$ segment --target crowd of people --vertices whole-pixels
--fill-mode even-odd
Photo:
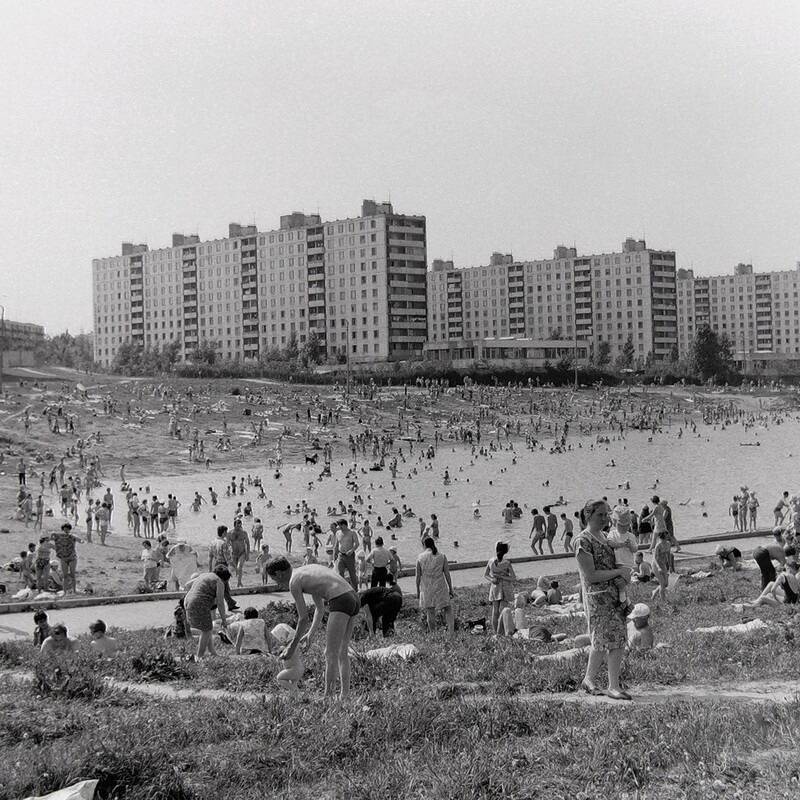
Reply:
[[[746,413],[731,403],[702,408],[700,420],[673,397],[601,390],[587,399],[569,392],[544,392],[523,384],[448,387],[442,381],[426,381],[412,397],[406,388],[394,427],[387,427],[385,412],[393,400],[373,384],[359,387],[340,403],[319,392],[295,389],[291,404],[274,403],[267,388],[247,389],[237,399],[247,416],[258,415],[248,446],[262,446],[280,419],[274,456],[264,460],[278,482],[284,468],[283,446],[295,436],[306,447],[305,466],[313,469],[322,456],[323,470],[308,485],[308,493],[337,473],[332,454],[346,443],[333,429],[346,415],[359,425],[347,434],[346,447],[352,459],[343,477],[352,498],[325,507],[325,516],[303,497],[285,508],[287,519],[275,527],[285,552],[279,557],[262,520],[280,513],[266,493],[261,477],[237,473],[221,491],[193,489],[194,499],[185,507],[173,490],[163,500],[146,485],[136,489],[120,465],[118,499],[110,489],[96,445],[103,440],[99,431],[68,446],[60,460],[52,453],[18,458],[18,519],[41,532],[52,498],[66,523],[18,556],[24,586],[36,592],[77,592],[78,544],[103,544],[126,530],[141,543],[139,591],[173,588],[186,593],[176,617],[184,616],[184,632],[198,633],[198,658],[214,653],[213,624],[226,627],[230,615],[240,613],[230,589],[244,585],[248,562],[253,563],[260,582],[286,585],[298,606],[300,624],[282,644],[286,670],[297,669],[294,659],[320,628],[321,614],[309,623],[296,594],[301,588],[333,613],[326,645],[326,690],[347,693],[346,646],[361,608],[367,606],[366,627],[391,635],[404,596],[396,584],[404,569],[396,543],[400,535],[408,548],[407,527],[418,525],[420,551],[414,561],[414,585],[424,627],[452,632],[457,624],[454,594],[438,513],[458,481],[469,484],[465,469],[502,457],[501,475],[518,464],[520,449],[556,457],[580,449],[603,451],[638,430],[652,438],[665,432],[698,436],[698,423],[720,429],[782,423],[775,412]],[[630,582],[650,583],[655,604],[665,600],[678,543],[670,504],[656,493],[637,511],[624,496],[569,512],[564,497],[532,507],[509,500],[496,523],[512,530],[530,512],[529,548],[537,556],[555,554],[557,548],[576,556],[592,651],[583,687],[592,691],[602,654],[608,653],[610,692],[625,694],[617,684],[619,654],[634,636],[642,642],[650,612],[630,602]],[[168,436],[189,441],[191,461],[209,464],[197,417],[213,409],[223,412],[220,441],[230,449],[226,403],[204,409],[192,391],[139,385],[124,404],[123,418],[145,426],[159,412],[169,417]],[[487,629],[501,636],[533,630],[520,613],[529,604],[560,605],[563,599],[558,582],[541,580],[533,592],[518,592],[507,541],[500,541],[485,570],[491,611]],[[768,605],[797,591],[788,532],[800,528],[800,501],[785,491],[774,510],[782,541],[756,551],[764,591],[752,602]],[[730,509],[736,530],[756,530],[759,504],[754,490],[742,487]],[[187,515],[206,513],[212,511],[215,533],[206,554],[186,538]],[[431,486],[433,513],[415,514],[396,484],[402,479]],[[434,463],[447,445],[462,445],[470,463],[456,469],[446,466],[434,482]],[[459,398],[467,405],[426,427],[417,416],[421,409],[431,411],[447,398]],[[245,609],[243,632],[228,637],[237,652],[255,651],[252,610]],[[725,569],[742,563],[734,547],[719,556]],[[379,507],[376,480],[383,480],[393,493]],[[47,416],[49,427],[69,413],[55,405]],[[487,504],[476,497],[471,518],[480,521]],[[103,398],[104,415],[119,413],[119,402]],[[144,410],[147,399],[163,404],[160,412]],[[621,495],[631,489],[629,480],[615,484]],[[38,499],[28,487],[38,481]],[[314,421],[328,434],[323,442]],[[220,524],[220,519],[230,513],[230,525]],[[322,516],[334,517],[325,530]],[[75,429],[76,417],[63,430]],[[181,427],[187,413],[192,424]]]

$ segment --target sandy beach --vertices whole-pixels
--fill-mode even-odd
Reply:
[[[637,512],[654,492],[670,500],[678,537],[716,534],[733,528],[727,505],[742,484],[756,490],[761,503],[760,528],[771,521],[774,502],[784,489],[791,491],[792,442],[797,440],[798,420],[781,395],[708,392],[679,388],[565,389],[460,387],[442,391],[425,387],[361,387],[347,399],[341,386],[296,386],[270,381],[140,381],[103,376],[66,382],[12,385],[0,410],[4,457],[0,479],[0,559],[6,565],[41,534],[15,517],[18,488],[17,461],[23,453],[28,461],[27,484],[35,499],[45,472],[44,502],[54,513],[43,518],[43,534],[51,533],[64,521],[57,500],[48,488],[49,474],[67,450],[83,439],[85,460],[99,458],[102,488],[112,488],[116,506],[107,545],[79,543],[79,592],[90,587],[95,594],[131,594],[141,577],[140,544],[127,525],[120,470],[142,497],[175,495],[181,503],[175,529],[167,530],[170,541],[187,541],[205,562],[217,523],[231,525],[239,503],[251,502],[254,516],[243,518],[248,531],[258,516],[273,554],[285,548],[280,526],[302,520],[295,508],[304,500],[317,512],[324,539],[331,521],[343,515],[326,516],[327,507],[362,499],[355,507],[398,552],[404,565],[412,565],[419,550],[419,520],[438,515],[441,547],[451,561],[488,558],[498,538],[510,542],[513,555],[528,555],[531,511],[564,500],[554,511],[571,516],[590,497],[607,496],[612,504],[625,497]],[[380,527],[404,504],[416,514],[392,532]],[[522,518],[506,525],[500,512],[510,499],[524,509]],[[211,464],[189,459],[189,445],[196,433]],[[63,431],[72,417],[75,432],[53,433],[47,421],[48,407]],[[331,475],[320,480],[324,446],[331,445]],[[245,478],[245,494],[225,495],[232,477]],[[83,474],[75,454],[65,458],[65,476]],[[85,494],[79,506],[76,533],[85,539]],[[366,434],[369,444],[352,454],[347,438]],[[260,583],[252,558],[245,570],[244,585]],[[18,574],[4,572],[8,594],[20,588]],[[261,499],[248,477],[262,479],[265,497]],[[171,418],[181,427],[181,440],[169,435]],[[205,501],[195,513],[190,507],[196,490]],[[218,506],[209,503],[209,486],[219,494]],[[216,449],[221,436],[230,439],[230,449]],[[560,527],[553,547],[563,552]],[[302,542],[295,532],[295,552],[302,555]],[[384,468],[372,470],[384,450]],[[275,459],[280,455],[283,465],[276,479]],[[348,470],[359,489],[348,488]],[[704,422],[712,408],[719,419]],[[395,479],[390,469],[393,458],[398,460]]]

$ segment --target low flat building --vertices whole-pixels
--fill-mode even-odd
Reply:
[[[45,334],[44,327],[39,325],[5,319],[0,332],[2,336],[2,346],[6,351],[17,350],[23,351],[36,349],[38,345],[44,342]]]
[[[426,360],[434,362],[448,362],[456,366],[467,366],[477,361],[484,362],[489,366],[501,366],[540,367],[550,364],[555,365],[563,359],[568,359],[572,365],[585,366],[589,363],[590,344],[585,341],[571,342],[567,340],[539,340],[523,337],[492,337],[475,341],[457,340],[427,343],[424,350]]]

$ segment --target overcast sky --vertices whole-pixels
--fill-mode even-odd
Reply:
[[[279,216],[297,209],[333,218],[358,214],[362,198],[391,199],[396,211],[428,216],[428,258],[453,258],[459,267],[486,263],[492,250],[512,252],[517,259],[547,258],[560,242],[586,253],[616,251],[627,236],[645,237],[650,247],[677,250],[678,264],[702,274],[728,273],[738,261],[751,261],[757,269],[794,269],[800,252],[800,2],[783,2],[438,2],[165,2],[26,2],[4,3],[0,15],[0,211],[5,243],[0,254],[0,298],[8,318],[45,324],[49,334],[92,328],[91,258],[119,254],[122,240],[169,246],[172,232],[199,233],[202,239],[225,236],[231,220],[277,228]]]

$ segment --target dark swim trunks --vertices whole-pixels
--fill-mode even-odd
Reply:
[[[354,617],[358,614],[361,607],[358,595],[355,591],[351,590],[328,600],[327,604],[330,612],[338,611],[345,614],[350,617]]]

